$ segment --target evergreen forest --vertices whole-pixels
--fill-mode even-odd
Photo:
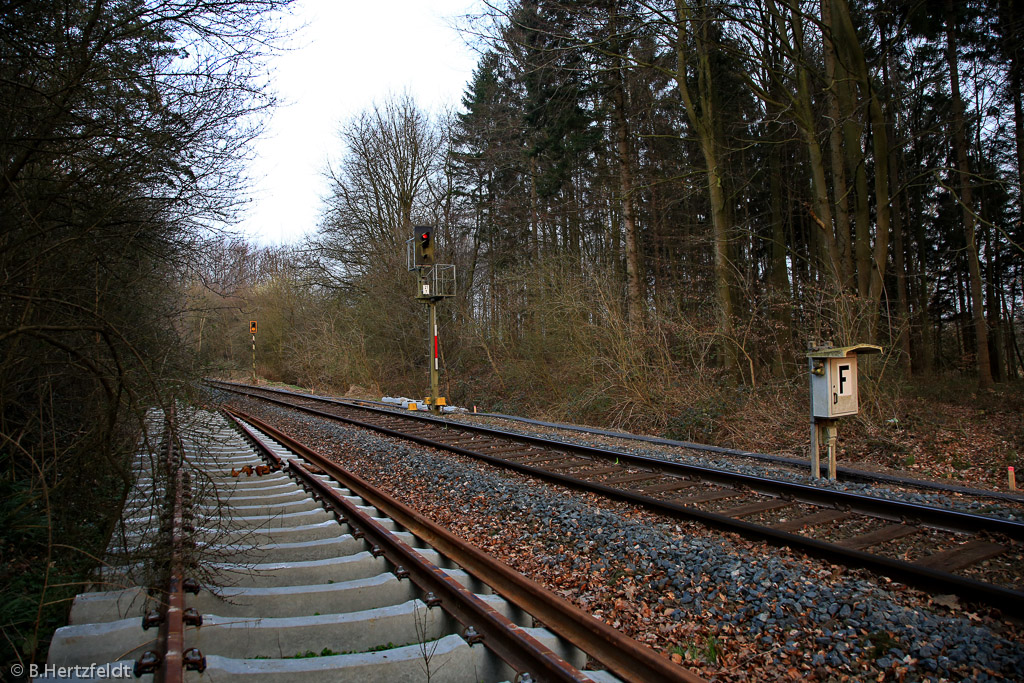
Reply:
[[[246,367],[250,350],[244,320],[260,317],[260,374],[280,381],[345,390],[352,383],[420,397],[426,383],[426,308],[415,300],[416,276],[406,270],[406,245],[415,225],[436,225],[438,261],[457,267],[457,296],[439,305],[445,389],[453,400],[659,430],[681,413],[738,411],[751,392],[784,385],[797,394],[806,380],[806,348],[816,344],[878,343],[886,352],[868,373],[885,385],[936,376],[981,390],[1020,378],[1024,245],[1020,214],[1024,157],[1019,8],[1014,0],[953,2],[817,0],[493,3],[461,26],[481,57],[459,107],[430,113],[401,93],[342,123],[321,224],[303,245],[276,250],[228,241],[192,293],[209,306],[233,297],[235,316],[199,314],[189,328],[205,358],[227,369]],[[207,284],[219,277],[213,299]]]

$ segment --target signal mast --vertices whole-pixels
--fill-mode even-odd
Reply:
[[[415,298],[428,305],[428,336],[429,350],[430,396],[424,400],[432,413],[439,414],[446,403],[445,398],[439,395],[439,339],[436,312],[436,305],[439,300],[455,296],[456,285],[454,264],[437,264],[435,256],[435,226],[421,225],[413,227],[415,236],[407,240],[407,259],[408,271],[417,271],[418,287]]]

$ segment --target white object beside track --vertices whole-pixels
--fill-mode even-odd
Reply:
[[[482,645],[470,646],[459,634],[462,627],[439,608],[427,608],[413,582],[396,578],[385,559],[372,556],[366,541],[355,538],[284,472],[232,477],[232,470],[263,464],[252,447],[219,414],[201,411],[192,414],[183,433],[185,456],[191,470],[196,548],[200,562],[198,595],[186,594],[185,607],[195,607],[203,616],[202,625],[185,627],[185,648],[198,648],[207,659],[205,672],[186,671],[186,681],[300,682],[500,681],[514,679],[515,673]],[[144,556],[158,536],[162,491],[154,485],[150,454],[141,453],[135,462],[137,481],[125,505],[124,520],[109,547],[109,561],[94,591],[76,596],[68,625],[56,631],[49,652],[49,667],[107,667],[100,674],[82,678],[56,668],[36,680],[110,680],[105,671],[118,671],[116,662],[131,664],[145,651],[154,648],[158,627],[142,628],[142,615],[159,605],[146,594],[150,574]],[[524,628],[532,621],[444,558],[329,478],[321,477],[424,556]],[[544,629],[524,629],[581,670],[586,656]],[[285,461],[296,456],[268,438],[264,441]],[[162,415],[152,417],[150,439],[159,442]],[[618,680],[604,672],[587,672],[596,681]]]

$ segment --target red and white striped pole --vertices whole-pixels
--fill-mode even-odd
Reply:
[[[436,301],[431,300],[429,304],[429,330],[431,334],[432,342],[430,368],[430,380],[431,402],[430,409],[432,413],[440,413],[439,400],[439,339],[436,312]]]

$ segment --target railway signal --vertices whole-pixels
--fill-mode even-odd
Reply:
[[[417,263],[428,266],[435,264],[435,249],[433,237],[434,226],[416,226],[417,234]]]
[[[249,324],[250,332],[252,336],[252,370],[253,382],[255,385],[257,376],[256,373],[256,344],[257,320],[250,320]]]
[[[824,440],[827,451],[829,479],[836,479],[836,458],[837,418],[859,413],[859,397],[857,375],[857,360],[860,355],[881,353],[882,347],[869,344],[859,344],[843,347],[832,347],[827,343],[823,345],[813,344],[807,354],[810,372],[811,416],[811,436],[810,455],[812,476],[817,479],[820,475],[819,445]]]
[[[439,395],[439,377],[440,361],[438,328],[436,312],[436,304],[440,299],[455,296],[455,265],[436,263],[436,247],[434,235],[435,229],[432,225],[413,226],[413,236],[407,242],[408,270],[417,272],[418,280],[417,299],[428,305],[428,326],[430,395],[425,401],[434,414],[440,413],[441,406],[445,405],[445,398]]]

